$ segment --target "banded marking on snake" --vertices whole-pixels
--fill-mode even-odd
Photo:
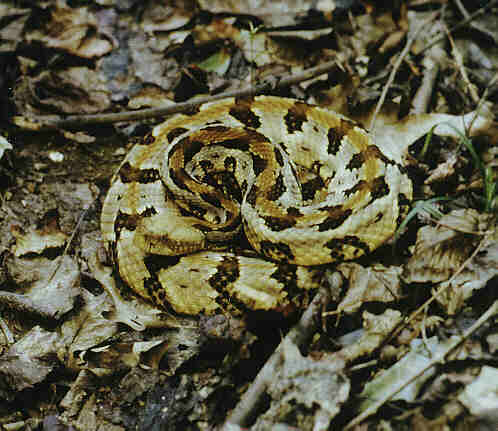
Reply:
[[[322,265],[354,259],[371,252],[392,237],[412,198],[412,185],[399,160],[395,160],[378,147],[366,131],[348,118],[323,108],[291,99],[267,96],[242,99],[226,99],[202,105],[197,111],[187,114],[178,114],[155,127],[152,132],[130,150],[113,178],[103,206],[101,221],[103,237],[114,263],[116,275],[136,293],[162,307],[180,314],[196,315],[227,311],[238,314],[253,310],[289,311],[299,307],[304,293],[317,288],[321,282]]]

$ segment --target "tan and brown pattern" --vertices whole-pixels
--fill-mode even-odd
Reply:
[[[115,175],[103,207],[101,225],[104,239],[110,251],[120,278],[138,294],[170,310],[186,314],[211,313],[221,310],[286,310],[298,306],[300,292],[318,287],[320,280],[320,265],[356,258],[375,249],[392,236],[412,197],[411,182],[399,164],[385,155],[366,132],[352,121],[328,110],[290,99],[265,96],[249,99],[227,99],[203,105],[192,115],[178,115],[157,126],[141,143],[134,146]],[[241,251],[247,242],[254,251]]]

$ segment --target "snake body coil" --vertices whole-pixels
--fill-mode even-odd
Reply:
[[[152,134],[133,147],[115,175],[104,204],[101,220],[102,232],[121,279],[137,293],[167,309],[186,314],[211,313],[221,309],[239,310],[282,310],[298,306],[300,291],[318,287],[320,270],[317,265],[353,259],[374,250],[392,236],[412,197],[412,184],[398,161],[393,160],[377,147],[366,131],[347,118],[321,108],[290,99],[265,96],[249,99],[227,99],[202,105],[193,115],[177,115],[154,128]],[[253,251],[241,250],[246,239]]]

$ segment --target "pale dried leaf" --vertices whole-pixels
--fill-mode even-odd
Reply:
[[[175,60],[171,58],[165,58],[163,52],[156,50],[155,41],[146,39],[144,35],[139,34],[130,39],[128,43],[130,48],[136,77],[146,84],[153,84],[164,90],[169,90],[178,85],[181,76],[181,72],[179,66]]]
[[[2,4],[0,7],[0,44],[3,52],[14,50],[22,39],[22,35],[24,30],[25,24],[29,17],[30,9],[24,8],[17,8],[10,5]]]
[[[472,383],[466,386],[463,392],[459,395],[458,400],[468,408],[473,415],[483,419],[489,420],[493,423],[498,423],[498,369],[488,366],[483,366],[479,375]]]
[[[65,2],[58,2],[56,7],[52,11],[50,21],[46,22],[43,28],[31,31],[25,36],[28,42],[39,41],[49,48],[58,48],[80,57],[87,58],[93,58],[102,56],[110,52],[113,47],[112,43],[99,32],[97,19],[89,10],[87,7],[75,8],[66,7]]]
[[[66,130],[63,130],[62,133],[63,136],[68,139],[78,143],[85,144],[94,143],[96,140],[96,138],[86,133],[81,131],[75,132],[70,132]]]
[[[9,348],[7,352],[0,357],[0,380],[2,384],[0,388],[0,397],[7,399],[12,399],[16,392],[32,387],[36,384],[43,381],[48,374],[58,365],[57,355],[60,345],[60,340],[56,333],[47,331],[37,326],[27,333],[13,345]]]
[[[11,143],[6,139],[2,136],[0,134],[0,159],[2,158],[5,151],[6,150],[12,150],[13,148]]]
[[[302,356],[297,347],[286,338],[282,345],[282,364],[277,370],[277,374],[267,390],[273,400],[270,409],[260,416],[253,430],[266,430],[279,423],[285,423],[287,418],[298,416],[291,413],[303,407],[307,409],[314,409],[319,411],[314,418],[314,426],[325,430],[334,416],[340,411],[340,407],[349,396],[350,382],[342,372],[345,363],[340,359],[326,360],[315,360]],[[289,424],[302,429],[304,424],[298,422]],[[319,419],[320,424],[316,424]]]
[[[432,337],[426,340],[418,339],[412,340],[410,352],[390,368],[383,371],[371,381],[366,384],[361,396],[364,400],[360,406],[360,410],[363,411],[376,402],[378,398],[396,389],[401,383],[409,381],[430,364],[435,356],[442,354],[447,351],[454,341],[455,336],[441,343],[436,337]],[[396,400],[404,400],[410,402],[415,400],[426,381],[435,374],[436,369],[432,367],[426,370],[423,374],[415,379],[398,393],[394,395],[391,399]],[[467,354],[461,351],[459,355],[459,359],[463,359]]]
[[[73,370],[79,370],[85,363],[79,358],[79,354],[86,351],[92,347],[102,343],[116,334],[118,330],[118,325],[104,316],[112,309],[112,305],[106,298],[105,294],[95,296],[86,290],[82,288],[82,296],[84,304],[76,315],[64,322],[60,329],[61,338],[67,342],[66,366]]]
[[[353,262],[339,264],[337,268],[349,282],[349,287],[345,296],[337,307],[337,311],[351,314],[355,312],[366,302],[372,301],[387,302],[394,302],[401,294],[400,280],[401,268],[392,266],[386,267],[379,265],[370,268],[366,268]]]
[[[480,215],[477,211],[470,209],[454,211],[440,219],[437,226],[425,226],[419,229],[415,246],[412,256],[403,271],[403,278],[406,283],[414,283],[439,282],[446,280],[453,275],[456,271],[475,249],[485,232],[496,227],[488,226],[492,220],[489,215]]]
[[[441,283],[435,290],[444,288],[443,293],[437,295],[438,302],[445,307],[447,314],[454,314],[460,309],[475,290],[483,288],[498,272],[498,232],[495,221],[491,215],[478,213],[471,209],[454,211],[440,219],[439,225],[435,227],[429,226],[422,227],[418,232],[416,245],[412,256],[406,265],[403,274],[404,281],[408,283]],[[479,245],[479,252],[468,261],[467,260]],[[445,289],[449,281],[452,285]]]
[[[365,331],[359,339],[355,343],[343,348],[339,353],[350,362],[362,356],[369,354],[379,347],[383,341],[393,330],[401,320],[402,317],[400,311],[387,309],[382,315],[375,315],[364,311],[363,316],[364,321],[363,324]]]
[[[174,102],[168,98],[168,93],[161,89],[155,86],[146,86],[136,93],[131,97],[128,103],[128,108],[133,109],[139,109],[147,107],[165,107],[174,105]]]
[[[410,115],[401,120],[379,116],[376,121],[375,128],[372,132],[376,143],[380,147],[395,160],[401,160],[408,147],[418,139],[425,135],[435,126],[437,126],[433,133],[442,136],[446,136],[458,139],[461,137],[458,132],[465,135],[470,124],[472,123],[472,128],[470,134],[472,136],[485,132],[493,125],[492,119],[484,116],[479,113],[473,111],[463,115],[436,114],[438,113]],[[364,124],[369,124],[369,118],[364,118]]]
[[[103,111],[109,108],[111,104],[110,95],[107,89],[105,82],[100,74],[86,67],[73,67],[68,69],[56,71],[46,71],[29,81],[29,92],[25,98],[29,98],[32,104],[41,106],[67,114],[90,114]],[[21,99],[18,103],[22,103]]]
[[[39,310],[41,314],[58,318],[72,309],[76,298],[80,292],[79,279],[80,281],[80,274],[79,269],[76,263],[71,257],[66,255],[53,260],[45,258],[7,258],[6,263],[10,276],[18,285],[23,286],[23,297],[30,301],[35,309]]]
[[[40,254],[50,248],[59,248],[64,246],[68,238],[66,234],[59,229],[55,223],[51,223],[40,230],[32,227],[25,233],[15,229],[11,230],[16,239],[16,242],[12,249],[13,254],[17,257],[23,256],[31,253]]]
[[[426,184],[431,184],[437,181],[441,181],[451,176],[455,173],[455,166],[458,160],[458,158],[456,154],[453,153],[449,155],[448,159],[443,162],[438,164],[436,168],[430,172],[429,177],[423,182]]]

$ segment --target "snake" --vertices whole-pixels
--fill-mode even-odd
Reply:
[[[291,312],[299,308],[307,296],[323,284],[323,274],[328,265],[355,259],[372,252],[391,238],[408,210],[412,196],[412,184],[401,161],[375,143],[371,135],[357,123],[338,113],[294,99],[272,96],[254,96],[224,99],[203,104],[186,113],[176,114],[157,126],[131,148],[113,177],[102,207],[101,228],[103,239],[113,264],[114,272],[121,284],[156,306],[181,315],[208,315],[227,312],[239,314],[261,311]]]

